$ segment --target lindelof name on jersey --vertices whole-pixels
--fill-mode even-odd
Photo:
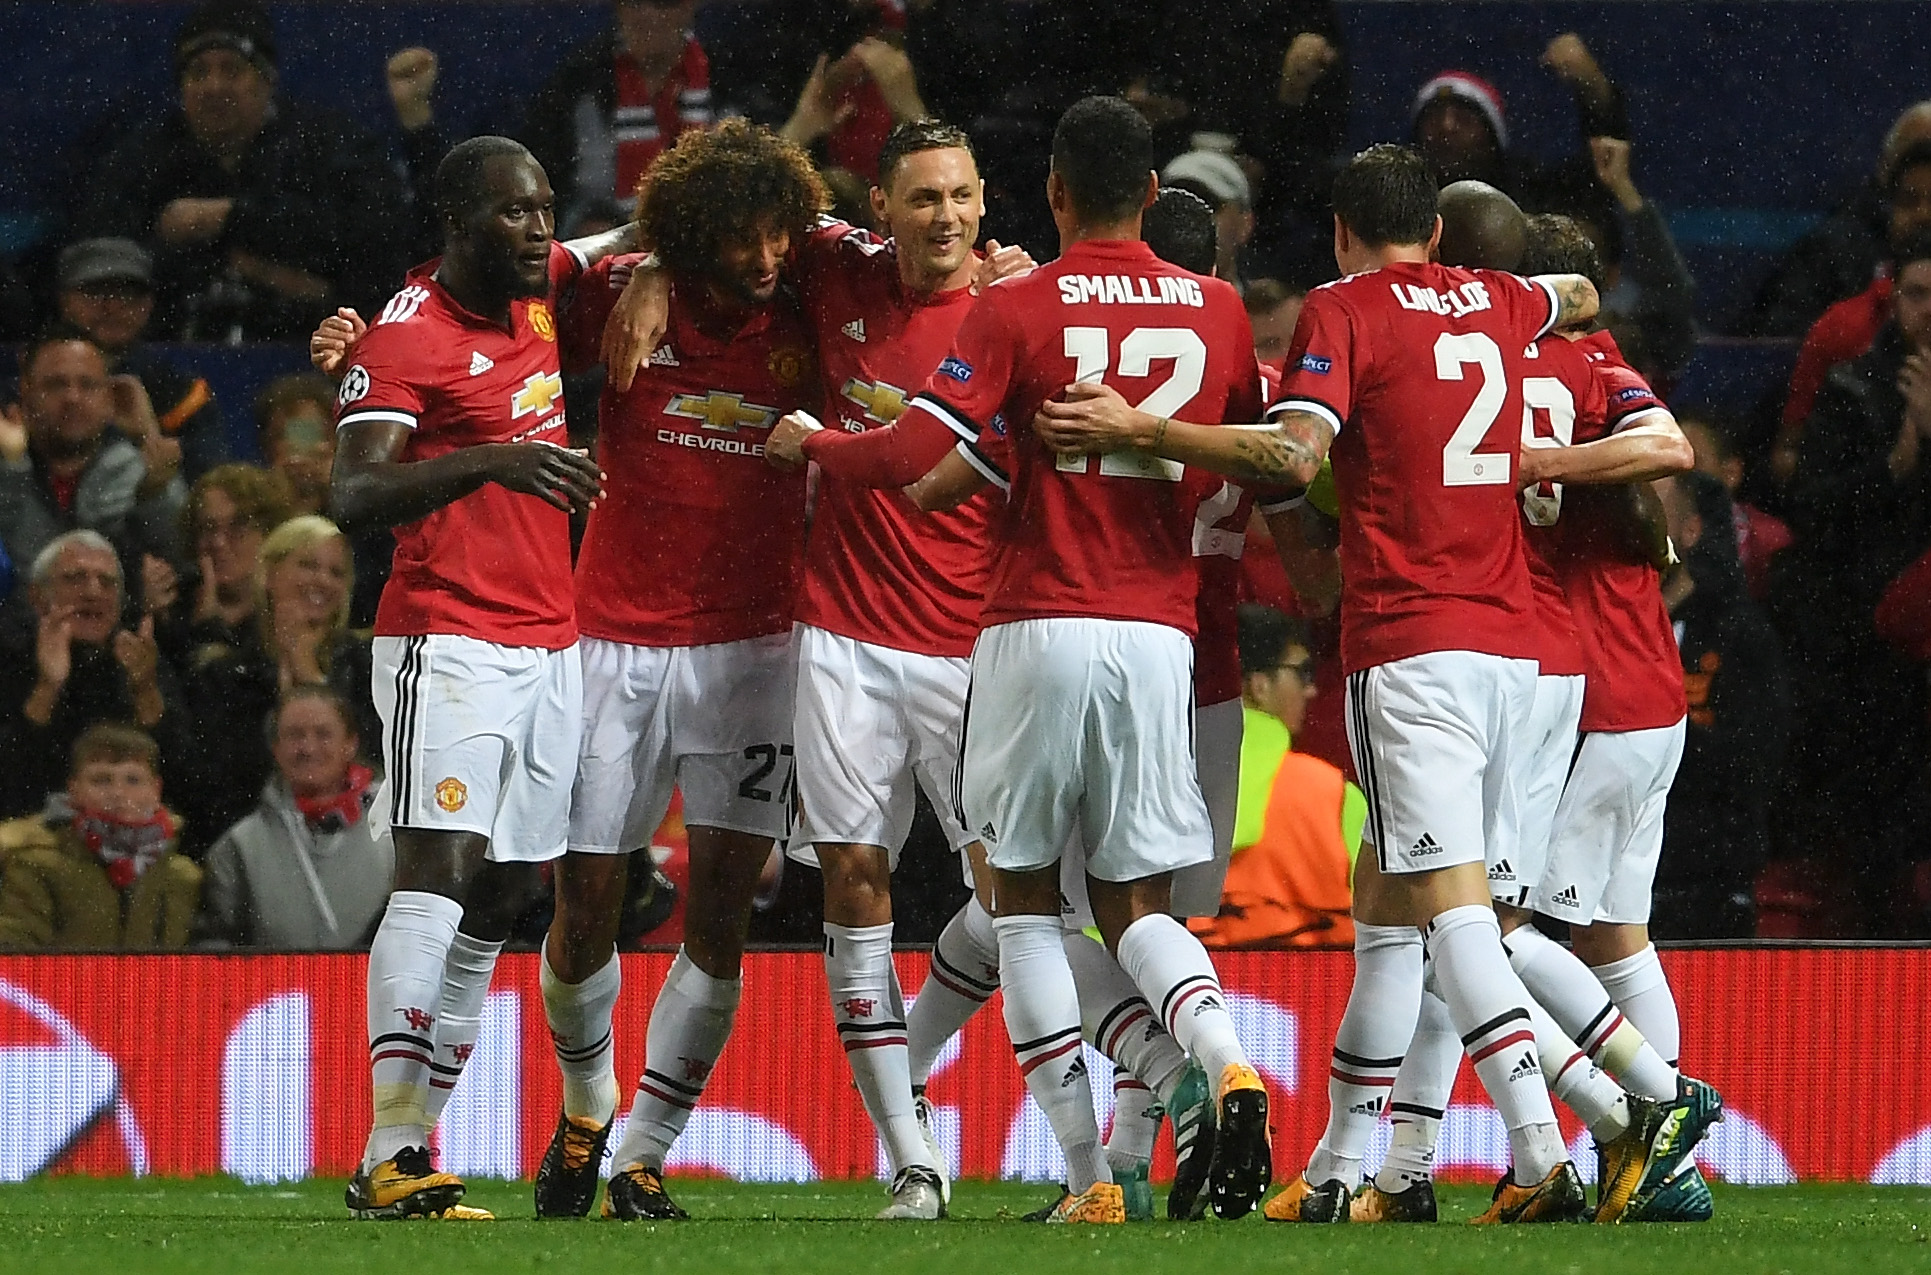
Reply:
[[[883,381],[869,382],[850,377],[841,389],[843,397],[864,409],[865,417],[873,422],[889,425],[902,415],[908,403],[908,396],[904,390]],[[860,433],[867,427],[846,417],[845,422],[849,430]]]
[[[1450,290],[1440,291],[1413,283],[1391,282],[1389,286],[1396,300],[1404,310],[1428,312],[1441,316],[1458,317],[1493,308],[1485,283],[1478,280],[1471,280]]]
[[[1204,306],[1204,296],[1198,279],[1171,276],[1095,275],[1068,274],[1060,277],[1058,282],[1062,303],[1070,305],[1086,303],[1139,305],[1144,304],[1184,305],[1199,308]]]

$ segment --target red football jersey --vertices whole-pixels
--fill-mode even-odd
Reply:
[[[553,305],[555,294],[582,271],[582,261],[560,243],[551,243],[551,298],[514,301],[509,329],[463,308],[434,278],[439,260],[415,268],[355,346],[338,394],[337,427],[365,421],[404,423],[412,429],[401,458],[405,463],[426,460],[469,446],[513,442],[566,443],[563,392]],[[392,570],[378,605],[374,631],[381,636],[455,634],[504,645],[561,649],[576,641],[568,515],[543,500],[490,483],[413,523],[397,527]]]
[[[1571,485],[1559,524],[1558,568],[1576,620],[1586,664],[1585,698],[1581,725],[1584,731],[1627,731],[1671,726],[1685,715],[1686,702],[1680,655],[1669,616],[1660,594],[1660,574],[1628,546],[1621,501],[1607,492],[1586,492]],[[1606,421],[1586,429],[1578,422],[1577,443],[1639,423],[1665,407],[1641,376],[1627,365],[1612,337],[1605,331],[1587,335],[1573,346],[1587,358],[1609,404]]]
[[[1586,437],[1600,434],[1608,405],[1602,386],[1582,352],[1564,338],[1552,337],[1526,347],[1518,376],[1524,400],[1523,446],[1541,442],[1566,445],[1580,432]],[[1545,483],[1521,495],[1525,526],[1525,554],[1535,597],[1536,633],[1542,643],[1536,654],[1543,676],[1582,676],[1587,670],[1574,616],[1551,556],[1556,552],[1557,522],[1562,508],[1563,484]]]
[[[1533,600],[1516,503],[1515,469],[1522,432],[1523,398],[1509,371],[1510,358],[1546,333],[1559,311],[1553,291],[1516,275],[1415,263],[1399,263],[1317,287],[1310,293],[1289,352],[1280,409],[1299,409],[1323,417],[1338,432],[1331,450],[1341,526],[1342,660],[1347,672],[1438,650],[1467,650],[1529,660],[1537,656]]]
[[[969,312],[953,347],[907,413],[925,413],[955,431],[964,457],[1010,496],[992,523],[993,562],[982,621],[987,626],[1033,618],[1079,616],[1165,624],[1192,635],[1196,632],[1192,531],[1197,510],[1179,464],[1128,451],[1095,457],[1055,457],[1030,428],[1038,406],[1074,380],[1102,380],[1147,411],[1203,422],[1249,421],[1261,407],[1247,315],[1233,287],[1162,262],[1140,241],[1087,241],[1073,245],[1056,262],[989,287]]]
[[[798,615],[802,622],[861,641],[924,654],[967,657],[977,636],[988,565],[987,526],[996,492],[983,492],[952,510],[922,514],[899,490],[858,485],[823,472],[818,488]],[[975,299],[967,288],[920,297],[902,287],[894,246],[841,222],[817,230],[799,247],[794,264],[803,307],[817,340],[823,397],[819,412],[825,427],[860,434],[895,421],[946,354]]]
[[[711,316],[701,299],[673,290],[666,335],[626,393],[606,388],[599,404],[599,460],[607,475],[607,497],[590,513],[577,567],[578,619],[585,635],[645,646],[690,646],[734,641],[784,631],[792,624],[805,535],[805,476],[777,472],[764,460],[764,439],[781,415],[807,405],[817,390],[810,338],[796,311],[783,299],[758,311],[734,332]],[[612,258],[587,272],[568,315],[566,340],[574,357],[580,343],[592,351],[632,258]]]

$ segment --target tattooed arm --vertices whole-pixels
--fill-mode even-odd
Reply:
[[[1113,388],[1092,381],[1069,385],[1061,400],[1048,400],[1034,419],[1034,429],[1053,451],[1069,454],[1089,454],[1131,449],[1140,450],[1236,479],[1286,488],[1304,488],[1317,474],[1335,433],[1327,421],[1307,411],[1288,410],[1268,424],[1201,425],[1159,417],[1131,408]]]
[[[1600,299],[1595,286],[1584,276],[1571,274],[1535,276],[1535,281],[1551,289],[1557,299],[1557,314],[1549,330],[1559,330],[1593,319],[1599,311]]]

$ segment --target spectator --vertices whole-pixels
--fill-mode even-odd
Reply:
[[[1931,141],[1931,99],[1914,104],[1898,117],[1887,134],[1871,177],[1846,205],[1794,245],[1761,288],[1742,324],[1744,335],[1794,337],[1800,335],[1834,303],[1865,290],[1887,259],[1888,198],[1899,159],[1919,144]]]
[[[1596,175],[1597,161],[1586,146],[1556,165],[1544,165],[1512,149],[1501,94],[1487,81],[1466,71],[1447,70],[1422,85],[1413,105],[1412,139],[1443,184],[1478,179],[1505,191],[1527,212],[1560,211],[1604,227],[1614,216],[1608,194]],[[1623,98],[1577,34],[1557,36],[1545,49],[1541,62],[1569,87],[1576,100],[1583,139],[1629,137]]]
[[[1733,522],[1729,499],[1718,479],[1694,471],[1657,484],[1672,540],[1684,560],[1663,579],[1663,595],[1677,632],[1685,675],[1688,709],[1684,752],[1665,812],[1665,846],[1656,876],[1653,934],[1668,939],[1750,938],[1754,927],[1753,886],[1768,854],[1772,786],[1779,778],[1788,729],[1788,700],[1783,662],[1776,635],[1745,592],[1732,537],[1721,533]]]
[[[165,650],[188,672],[215,653],[208,648],[235,647],[246,643],[245,631],[257,608],[257,570],[260,550],[267,536],[291,516],[294,501],[281,474],[249,464],[232,463],[208,472],[191,488],[182,517],[182,534],[198,563],[192,582],[192,602],[180,596],[172,573],[153,566],[147,609],[162,617],[160,632]]]
[[[1232,856],[1218,916],[1188,923],[1209,947],[1351,947],[1351,874],[1366,814],[1366,799],[1336,768],[1318,759],[1291,751],[1291,735],[1300,728],[1315,684],[1305,624],[1269,607],[1243,603],[1238,614],[1244,713],[1240,793]]]
[[[77,738],[65,791],[51,796],[43,813],[0,825],[0,843],[8,847],[0,893],[0,951],[138,951],[182,948],[190,934],[202,870],[176,851],[177,822],[161,801],[162,787],[156,742],[137,728],[100,723]]]
[[[333,420],[336,397],[335,383],[321,373],[307,372],[276,377],[256,399],[255,406],[261,449],[271,468],[286,480],[291,496],[291,513],[325,514],[335,447]],[[383,585],[388,580],[394,549],[394,535],[384,527],[355,536],[351,542],[355,582],[350,611],[350,628],[370,627]],[[583,402],[596,403],[595,393],[582,397]]]
[[[112,545],[95,531],[79,530],[65,533],[44,546],[33,561],[27,595],[37,624],[32,640],[0,646],[0,756],[7,760],[0,772],[0,816],[9,817],[34,811],[62,781],[73,741],[87,729],[103,721],[133,721],[161,741],[169,775],[180,775],[190,731],[179,681],[173,668],[160,656],[150,616],[134,631],[122,626],[122,570]]]
[[[354,572],[347,540],[333,522],[314,514],[286,520],[261,542],[253,616],[234,631],[232,643],[202,647],[188,680],[197,710],[196,775],[188,809],[203,832],[200,847],[248,813],[273,768],[266,725],[281,697],[302,686],[331,686],[353,709],[352,731],[359,739],[380,739],[371,697],[370,642],[346,627]]]
[[[807,148],[822,140],[829,165],[855,173],[868,185],[877,179],[879,154],[887,134],[897,123],[929,117],[904,40],[904,7],[879,0],[806,0],[793,6],[805,20],[789,29],[820,32],[820,52],[790,117],[779,131],[789,140]],[[781,30],[786,15],[777,15]]]
[[[1867,354],[1829,374],[1802,439],[1793,493],[1798,542],[1779,565],[1772,596],[1800,678],[1802,720],[1793,738],[1793,788],[1807,798],[1807,810],[1831,822],[1818,840],[1886,805],[1923,756],[1925,684],[1912,664],[1879,641],[1873,614],[1890,582],[1931,544],[1931,365],[1931,237],[1930,233],[1918,237],[1894,257],[1894,313]]]
[[[1160,175],[1161,186],[1182,189],[1199,196],[1214,213],[1217,239],[1214,275],[1244,290],[1240,272],[1241,250],[1252,236],[1255,224],[1251,186],[1239,163],[1227,154],[1209,150],[1191,150],[1170,161]]]
[[[232,946],[301,951],[365,948],[388,899],[394,869],[392,841],[372,835],[365,817],[374,795],[372,771],[357,761],[359,742],[351,708],[339,695],[323,686],[302,686],[287,694],[269,719],[275,771],[263,787],[256,808],[224,833],[207,856],[203,910],[203,936]]]
[[[1831,305],[1807,332],[1793,372],[1770,465],[1779,482],[1786,484],[1795,473],[1799,440],[1825,378],[1834,367],[1865,354],[1891,314],[1892,279],[1887,258],[1863,292]],[[1886,240],[1893,254],[1920,233],[1931,232],[1931,141],[1924,141],[1905,149],[1894,165],[1886,193]]]
[[[21,356],[19,419],[0,416],[0,537],[18,562],[32,562],[60,532],[80,528],[97,531],[115,543],[124,563],[139,564],[148,555],[164,561],[173,557],[175,525],[185,492],[178,475],[181,446],[161,433],[144,388],[133,376],[109,377],[105,353],[90,339],[71,329],[58,328],[29,345]],[[33,615],[17,598],[9,602],[0,636],[22,637],[33,628]]]
[[[177,34],[173,54],[180,109],[138,130],[103,158],[91,177],[91,195],[78,220],[85,234],[136,238],[154,249],[157,265],[159,331],[178,338],[232,341],[306,337],[318,317],[341,305],[369,308],[388,295],[403,270],[407,223],[402,192],[383,148],[345,119],[288,100],[277,93],[276,45],[267,13],[248,0],[209,0],[196,9]]]
[[[1596,178],[1614,201],[1610,222],[1584,227],[1603,260],[1606,288],[1598,321],[1616,335],[1631,362],[1651,380],[1667,381],[1682,373],[1695,351],[1694,295],[1696,286],[1660,212],[1641,192],[1631,179],[1631,144],[1619,137],[1590,137],[1588,144]]]
[[[1292,339],[1306,296],[1305,289],[1296,289],[1276,279],[1263,278],[1250,281],[1243,296],[1252,327],[1256,359],[1264,363],[1278,365],[1283,362]]]
[[[1730,425],[1715,419],[1684,414],[1678,423],[1694,449],[1697,470],[1720,480],[1733,503],[1738,554],[1750,596],[1759,603],[1767,599],[1773,558],[1793,543],[1792,531],[1781,519],[1736,499],[1744,476],[1744,462],[1736,450]]]
[[[569,54],[530,103],[522,137],[542,165],[556,193],[560,224],[576,234],[575,218],[584,207],[610,200],[627,207],[649,163],[687,128],[707,126],[715,118],[709,59],[690,28],[699,0],[615,0],[613,27]]]
[[[108,357],[110,372],[137,376],[147,393],[161,433],[181,444],[183,473],[189,482],[229,458],[229,445],[220,412],[207,381],[175,366],[141,342],[155,306],[152,256],[131,239],[99,238],[72,244],[60,253],[57,270],[59,316],[92,339]]]
[[[446,131],[435,121],[433,95],[439,72],[438,56],[428,48],[413,46],[399,51],[387,59],[384,69],[385,80],[399,129],[402,165],[407,181],[405,193],[409,202],[408,223],[412,228],[406,254],[408,262],[424,262],[440,253],[441,228],[434,197],[434,171],[452,144]]]

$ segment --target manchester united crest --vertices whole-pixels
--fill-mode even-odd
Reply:
[[[780,347],[773,350],[769,356],[767,365],[769,373],[781,384],[788,387],[799,384],[811,371],[811,356],[805,349],[798,347]]]
[[[454,777],[446,777],[437,784],[434,791],[438,807],[447,813],[454,813],[461,810],[467,803],[467,788],[462,782]]]
[[[535,301],[527,305],[527,315],[532,331],[541,339],[547,342],[554,342],[556,338],[553,315],[545,302]]]

